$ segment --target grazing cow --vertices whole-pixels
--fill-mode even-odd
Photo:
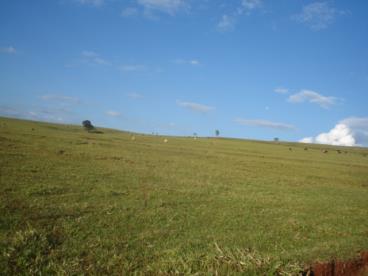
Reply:
[[[323,153],[326,153],[324,154],[328,153],[328,150],[323,150]]]
[[[168,141],[169,140],[165,138],[164,141],[164,143],[167,143]]]
[[[306,147],[303,149],[306,151],[309,149]]]
[[[341,154],[341,150],[337,150],[337,153],[340,154]]]
[[[289,148],[289,151],[292,151],[292,148]]]

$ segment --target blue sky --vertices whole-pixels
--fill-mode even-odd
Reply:
[[[217,128],[222,136],[270,140],[277,136],[282,140],[311,142],[344,145],[368,145],[368,7],[368,1],[236,0],[125,0],[2,0],[0,7],[0,115],[46,121],[78,124],[85,119],[91,120],[95,125],[139,132],[172,135],[191,135],[195,132],[202,136],[213,136]]]

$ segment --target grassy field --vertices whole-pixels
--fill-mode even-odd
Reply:
[[[243,274],[250,275],[297,274],[305,265],[318,260],[354,257],[359,250],[368,250],[368,149],[344,148],[288,143],[263,142],[229,139],[202,138],[198,139],[137,135],[133,141],[131,134],[102,128],[103,134],[88,133],[79,126],[59,125],[0,118],[0,271],[5,274],[134,274]]]

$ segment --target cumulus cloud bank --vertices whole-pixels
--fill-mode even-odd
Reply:
[[[334,145],[343,146],[368,146],[368,118],[349,117],[341,121],[332,129],[328,132],[319,134],[315,137],[307,137],[300,140],[299,142],[306,143],[313,143]]]

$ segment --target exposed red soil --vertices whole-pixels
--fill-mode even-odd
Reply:
[[[303,275],[316,276],[364,276],[368,275],[368,252],[362,252],[357,258],[346,261],[334,260],[329,262],[321,263],[315,263],[303,273]]]

